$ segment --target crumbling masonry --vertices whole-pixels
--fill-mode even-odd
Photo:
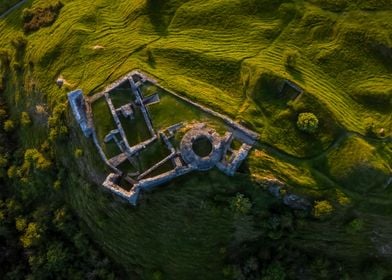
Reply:
[[[69,102],[74,116],[79,125],[85,137],[91,137],[102,159],[112,171],[103,182],[103,186],[115,194],[127,200],[131,205],[136,205],[140,194],[144,191],[149,191],[180,176],[195,170],[206,171],[216,167],[227,175],[232,176],[246,157],[255,142],[258,138],[258,134],[240,125],[229,118],[160,86],[157,82],[138,71],[134,71],[107,87],[101,92],[89,97],[84,97],[81,90],[72,91],[68,95]],[[154,130],[153,121],[149,113],[148,106],[159,103],[159,95],[155,94],[145,97],[140,87],[147,81],[180,99],[212,116],[217,117],[225,123],[228,131],[222,136],[213,129],[204,123],[197,123],[190,126],[183,136],[178,148],[173,143],[173,139],[180,129],[184,129],[185,124],[179,123],[158,131]],[[104,144],[113,141],[118,147],[121,153],[109,159],[105,154],[97,137],[92,114],[91,104],[101,98],[105,98],[116,126],[114,130],[110,131],[104,138]],[[121,171],[119,166],[126,161],[136,166],[136,156],[156,141],[161,141],[169,151],[169,155],[142,172],[128,173]],[[119,116],[133,120],[135,116],[135,109],[140,110],[151,137],[148,139],[133,146],[129,144]],[[125,83],[130,84],[130,102],[116,108],[111,99],[110,92]],[[211,152],[206,156],[201,157],[193,150],[193,143],[201,138],[207,139],[211,146]],[[156,171],[162,166],[168,163],[172,164],[172,169],[156,175]],[[232,148],[232,143],[235,140],[242,143],[239,149]],[[124,181],[131,185],[129,192],[120,185]]]

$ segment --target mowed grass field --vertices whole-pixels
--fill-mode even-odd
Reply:
[[[63,0],[64,6],[54,24],[27,35],[22,32],[22,9],[28,7],[43,7],[56,1],[31,0],[0,21],[0,47],[16,57],[12,41],[19,37],[26,37],[27,43],[21,63],[23,71],[8,74],[7,97],[16,114],[41,102],[49,109],[65,101],[67,92],[79,88],[91,96],[133,69],[140,69],[154,77],[164,86],[243,123],[260,134],[260,140],[246,164],[246,174],[228,178],[216,171],[191,175],[175,181],[155,192],[146,194],[138,208],[134,209],[113,197],[99,186],[91,186],[74,174],[92,172],[97,164],[96,157],[85,155],[83,162],[92,167],[77,171],[74,167],[73,149],[80,148],[90,152],[88,141],[82,140],[77,127],[72,128],[70,145],[58,147],[61,161],[69,165],[70,175],[67,198],[85,223],[86,228],[108,254],[129,271],[149,279],[161,273],[169,279],[195,279],[195,272],[203,279],[221,279],[226,250],[234,236],[233,216],[227,204],[215,202],[216,192],[228,199],[238,191],[249,190],[259,210],[273,199],[265,191],[257,187],[250,178],[276,177],[288,183],[291,191],[314,200],[329,200],[333,205],[337,216],[331,221],[313,221],[301,228],[292,242],[306,250],[316,250],[328,240],[348,245],[335,248],[322,247],[327,254],[350,258],[355,266],[362,262],[361,253],[380,254],[381,247],[392,234],[392,227],[388,221],[392,212],[392,187],[388,181],[391,177],[392,145],[392,4],[390,0],[376,1],[344,0],[327,1],[245,0],[217,0],[119,1],[99,0],[89,3],[79,0]],[[186,106],[175,111],[168,107],[172,97],[164,96],[161,105],[152,105],[151,109],[158,123],[164,125],[178,119],[180,114],[196,115],[194,111],[184,113]],[[317,134],[309,135],[298,130],[296,126],[297,115],[302,112],[313,112],[319,118],[320,126]],[[305,91],[293,101],[279,95],[280,87],[286,79],[295,83]],[[354,214],[366,223],[358,239],[346,237],[344,229]],[[35,141],[26,141],[25,146],[36,145],[45,140],[45,135],[37,134]],[[58,88],[54,81],[61,76],[66,82],[63,88]],[[287,66],[288,56],[294,57],[295,65]],[[349,204],[340,203],[343,196],[348,198]],[[308,240],[306,244],[298,245],[300,238]],[[371,234],[376,229],[380,231],[376,238]],[[336,230],[328,232],[332,225]]]

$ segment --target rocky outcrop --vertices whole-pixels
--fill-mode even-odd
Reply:
[[[310,210],[312,205],[311,204],[308,200],[298,195],[292,194],[285,194],[283,198],[283,203],[287,206],[293,209],[300,210],[306,210],[304,211]]]

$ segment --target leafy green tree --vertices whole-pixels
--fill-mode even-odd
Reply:
[[[51,166],[51,161],[45,158],[43,154],[41,153],[36,149],[28,149],[25,151],[23,168],[26,172],[27,171],[32,167],[38,170],[43,171],[48,170]]]
[[[40,240],[42,235],[42,231],[37,223],[32,222],[30,223],[29,223],[23,235],[20,237],[20,241],[21,241],[24,248],[29,248],[36,245]]]
[[[27,223],[26,219],[22,217],[18,217],[17,219],[16,217],[15,223],[16,229],[21,232],[26,228],[27,224]]]
[[[311,134],[316,132],[318,128],[319,124],[319,121],[317,117],[312,113],[306,112],[308,113],[303,113],[299,114],[297,122],[297,126],[300,130]]]

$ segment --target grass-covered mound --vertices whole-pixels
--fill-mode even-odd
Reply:
[[[384,78],[373,78],[362,82],[352,89],[352,97],[360,103],[370,107],[376,111],[388,111],[392,110],[392,86],[390,83],[390,79]]]
[[[370,191],[378,191],[381,187],[386,187],[391,171],[388,166],[387,162],[384,161],[377,152],[376,148],[372,146],[364,140],[353,136],[349,137],[335,149],[328,153],[326,157],[327,171],[328,169],[332,178],[344,186],[354,191],[362,193],[366,193]]]

